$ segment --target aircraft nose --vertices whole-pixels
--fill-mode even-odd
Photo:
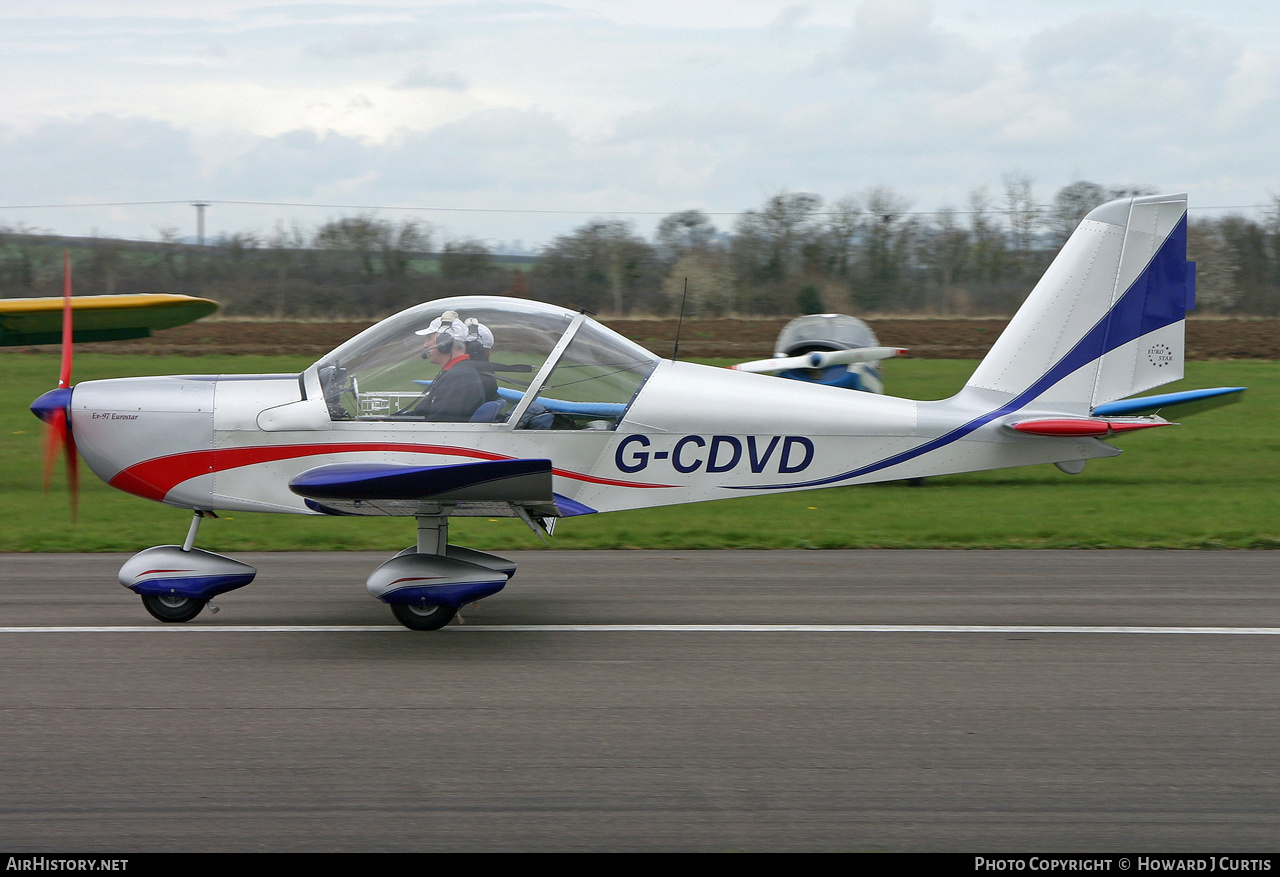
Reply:
[[[73,388],[67,387],[61,387],[49,391],[43,394],[34,401],[30,407],[33,414],[46,423],[51,423],[58,410],[69,412]]]

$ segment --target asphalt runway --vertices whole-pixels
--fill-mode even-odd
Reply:
[[[237,554],[259,568],[258,580],[187,625],[161,625],[115,581],[120,555],[0,555],[0,752],[0,846],[11,852],[282,851],[650,851],[1274,852],[1280,845],[1280,577],[1278,552],[995,551],[512,552],[522,568],[504,592],[463,613],[466,624],[430,634],[405,631],[363,590],[364,579],[386,554]]]

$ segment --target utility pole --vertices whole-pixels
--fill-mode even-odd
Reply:
[[[206,207],[210,206],[209,202],[192,202],[192,204],[197,210],[197,228],[198,244],[202,249],[205,245],[204,224],[204,211]]]

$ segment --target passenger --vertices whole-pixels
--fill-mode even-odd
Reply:
[[[463,322],[467,332],[466,338],[469,356],[474,360],[489,360],[490,352],[494,345],[495,340],[492,331],[482,324],[475,317],[470,317]]]
[[[440,422],[466,422],[485,401],[485,388],[480,376],[468,363],[469,356],[466,352],[466,328],[458,318],[456,312],[449,311],[415,334],[424,337],[423,356],[442,368],[422,398],[396,415]]]
[[[469,361],[478,373],[484,388],[486,402],[499,399],[497,378],[494,373],[494,367],[489,364],[490,352],[494,345],[494,337],[492,331],[472,317],[465,320],[464,324],[467,330],[466,344]]]

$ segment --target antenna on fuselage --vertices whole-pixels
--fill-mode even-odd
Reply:
[[[676,360],[678,356],[678,348],[683,316],[685,309],[685,304],[687,300],[688,280],[687,275],[684,279],[684,286],[680,310],[677,325],[677,330],[674,343],[672,361]]]

